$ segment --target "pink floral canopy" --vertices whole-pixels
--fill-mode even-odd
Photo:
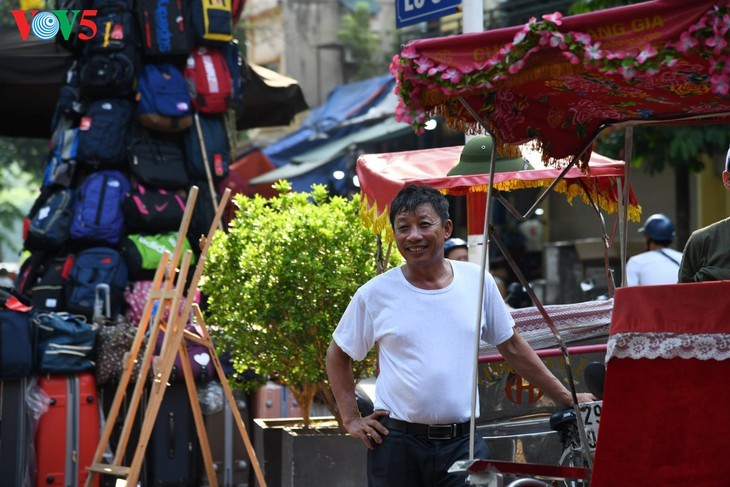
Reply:
[[[730,50],[728,43],[730,24],[730,0],[656,0],[639,4],[568,17],[556,13],[522,26],[448,37],[410,41],[394,59],[390,67],[397,80],[396,91],[400,98],[397,119],[410,123],[418,133],[432,116],[442,115],[451,126],[466,133],[485,133],[479,118],[495,136],[500,152],[514,156],[517,144],[535,141],[547,164],[562,165],[559,160],[582,154],[604,126],[638,122],[702,121],[730,123]]]

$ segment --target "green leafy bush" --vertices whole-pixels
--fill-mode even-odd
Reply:
[[[288,182],[279,182],[276,186],[280,193],[278,197],[269,200],[238,195],[233,199],[238,208],[228,233],[217,232],[209,250],[202,290],[209,296],[206,320],[220,350],[229,350],[237,373],[250,369],[264,377],[270,377],[290,387],[303,412],[305,425],[309,425],[309,411],[315,396],[320,393],[335,417],[340,418],[326,380],[325,355],[333,331],[356,289],[376,274],[376,239],[358,219],[359,195],[351,199],[330,196],[323,185],[314,185],[310,193],[293,193]],[[354,364],[355,379],[373,374],[374,353],[368,359]]]

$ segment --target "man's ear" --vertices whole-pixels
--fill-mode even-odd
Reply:
[[[453,230],[453,221],[449,219],[447,219],[444,225],[445,237],[446,239],[450,238]]]
[[[724,186],[727,190],[730,190],[730,172],[725,170],[722,174],[722,178]]]

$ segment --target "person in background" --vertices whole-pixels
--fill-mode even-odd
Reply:
[[[726,218],[692,233],[685,246],[679,272],[679,283],[708,281],[730,280],[730,218]],[[730,148],[726,157],[725,168],[722,174],[722,181],[726,190],[730,190]]]
[[[448,259],[461,261],[468,262],[468,246],[467,242],[462,239],[453,237],[448,239],[444,244],[444,257]]]
[[[675,228],[673,222],[665,214],[655,214],[648,217],[644,225],[638,230],[645,237],[645,252],[635,255],[628,260],[626,265],[627,281],[627,286],[650,285],[673,284],[677,282],[679,269],[682,253],[670,248],[675,236]]]
[[[507,310],[492,276],[473,263],[445,259],[443,246],[453,231],[447,199],[435,188],[410,185],[400,191],[391,203],[390,218],[397,247],[406,263],[373,278],[357,290],[334,332],[326,357],[328,378],[345,428],[350,435],[361,440],[368,448],[368,486],[373,487],[465,486],[465,476],[447,473],[455,461],[469,459],[472,381],[477,368],[467,350],[473,349],[477,328],[471,303],[481,303],[480,338],[494,345],[517,373],[560,405],[573,406],[572,395],[559,379],[553,375],[528,344],[513,328],[515,323]],[[363,417],[357,408],[352,361],[364,359],[377,344],[379,357],[379,374],[376,380],[376,396],[373,413]],[[487,446],[481,435],[475,435],[474,458],[488,458]],[[592,394],[577,394],[578,403],[595,400]]]

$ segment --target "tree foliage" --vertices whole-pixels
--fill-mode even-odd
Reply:
[[[362,80],[387,72],[388,61],[381,52],[380,44],[381,40],[379,35],[370,31],[370,10],[367,2],[358,2],[354,11],[342,17],[341,26],[338,32],[338,38],[345,48],[351,54],[357,69],[354,80]]]
[[[356,289],[375,274],[376,239],[358,219],[359,198],[330,197],[324,185],[314,185],[310,193],[292,193],[290,183],[281,182],[276,185],[281,195],[270,200],[257,196],[253,198],[237,195],[234,200],[238,208],[227,233],[218,232],[210,248],[202,290],[209,296],[207,313],[212,333],[221,348],[230,352],[237,373],[252,370],[264,378],[270,377],[290,387],[303,412],[305,424],[309,424],[309,411],[315,395],[322,394],[334,416],[340,419],[328,385],[325,367],[325,357],[332,333]],[[356,379],[372,374],[374,360],[372,356],[353,365]]]

